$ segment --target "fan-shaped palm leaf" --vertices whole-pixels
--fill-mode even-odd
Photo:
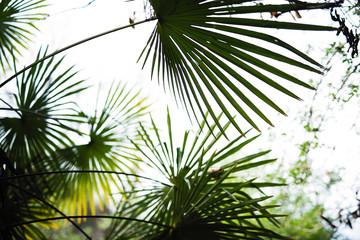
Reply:
[[[299,99],[295,94],[272,78],[274,76],[308,88],[312,87],[268,61],[269,59],[319,73],[319,64],[293,47],[277,38],[254,29],[255,27],[262,28],[292,29],[299,30],[335,30],[331,27],[319,26],[266,20],[251,18],[245,14],[268,12],[285,12],[293,10],[325,8],[335,7],[338,3],[323,3],[315,4],[300,2],[295,4],[265,5],[267,3],[245,0],[231,0],[227,1],[211,0],[150,0],[155,16],[159,20],[142,54],[145,64],[153,52],[152,63],[152,75],[157,68],[157,75],[162,77],[165,86],[165,79],[171,90],[196,117],[196,109],[205,117],[203,108],[207,109],[217,125],[221,129],[220,123],[216,119],[216,114],[212,107],[213,101],[220,107],[222,111],[237,129],[242,132],[238,124],[234,121],[228,108],[230,106],[255,128],[259,130],[257,126],[244,109],[245,105],[270,125],[272,124],[262,111],[251,101],[245,92],[251,93],[271,107],[280,113],[285,115],[284,111],[255,85],[252,79],[247,79],[243,73],[249,74],[277,90],[294,98]],[[299,61],[270,49],[279,46],[284,52],[293,53],[305,61]],[[244,37],[252,39],[247,41],[240,39]]]
[[[5,72],[5,65],[10,66],[10,64],[15,57],[14,52],[20,55],[19,47],[26,48],[25,44],[30,40],[29,38],[32,34],[31,30],[37,30],[33,22],[41,19],[44,14],[36,12],[39,8],[46,6],[43,4],[46,0],[2,0],[0,3],[0,64]],[[9,55],[12,57],[9,60]]]
[[[0,146],[7,154],[9,158],[17,167],[21,169],[30,164],[33,159],[41,157],[42,154],[50,153],[59,148],[72,142],[71,138],[63,130],[72,130],[62,122],[72,122],[79,121],[76,117],[76,113],[71,107],[72,101],[69,97],[86,89],[81,86],[83,80],[75,82],[71,81],[76,73],[72,71],[72,67],[60,72],[59,71],[63,58],[56,62],[53,57],[47,62],[43,62],[33,67],[32,69],[17,80],[17,93],[13,95],[14,99],[6,100],[0,99],[5,104],[7,108],[1,108],[9,113],[13,113],[14,117],[1,117],[0,120]],[[16,107],[9,104],[11,100],[15,101]],[[41,58],[41,50],[36,58]],[[11,116],[11,114],[6,115]]]
[[[54,170],[92,170],[135,173],[135,171],[138,167],[137,162],[132,160],[133,148],[127,137],[133,138],[136,142],[136,128],[141,118],[147,111],[148,106],[143,103],[145,99],[138,99],[139,92],[134,92],[130,90],[124,85],[119,84],[111,87],[104,104],[99,111],[95,111],[94,115],[90,116],[80,111],[79,115],[86,119],[90,131],[84,135],[88,138],[86,144],[70,146],[64,149],[57,151],[53,156],[53,163],[57,163]],[[94,195],[96,195],[102,209],[103,203],[104,196],[108,203],[111,196],[111,186],[115,187],[119,190],[124,189],[121,185],[125,179],[110,174],[88,173],[90,174],[78,173],[68,174],[65,179],[58,176],[54,176],[54,186],[60,194],[61,204],[72,216],[76,210],[78,215],[87,214],[87,209],[90,204],[92,214],[95,214],[95,206]],[[63,182],[62,186],[57,185],[59,180]]]
[[[265,160],[255,160],[270,151],[261,152],[238,159],[235,154],[258,137],[256,137],[243,141],[241,136],[236,139],[218,151],[214,150],[215,145],[222,136],[222,132],[217,133],[215,138],[210,132],[215,132],[215,124],[211,126],[211,131],[201,136],[201,129],[191,142],[189,132],[185,133],[181,147],[176,148],[172,134],[171,119],[168,115],[168,141],[162,141],[158,129],[153,122],[156,140],[152,139],[151,135],[146,129],[142,128],[139,133],[142,137],[145,147],[133,143],[142,154],[142,159],[168,181],[167,185],[162,184],[158,186],[151,185],[147,187],[141,186],[134,194],[136,200],[123,203],[119,213],[132,218],[144,217],[149,223],[120,222],[114,223],[109,234],[108,238],[133,239],[246,239],[283,238],[262,226],[260,219],[264,218],[276,224],[275,216],[267,210],[275,206],[263,206],[259,203],[269,198],[267,196],[256,198],[251,198],[244,189],[249,188],[259,189],[265,186],[276,186],[276,184],[268,183],[256,183],[252,180],[237,179],[229,176],[235,173],[275,161],[275,159]],[[151,226],[150,222],[159,223],[168,227],[156,225]],[[230,121],[222,128],[227,129],[230,124]],[[200,125],[204,128],[205,122]]]
[[[145,114],[148,106],[143,104],[144,99],[138,99],[139,92],[134,92],[123,85],[119,84],[111,87],[104,104],[100,110],[95,112],[93,116],[89,116],[81,111],[71,115],[63,115],[62,120],[68,120],[67,117],[71,117],[81,124],[86,124],[89,128],[89,132],[81,135],[89,137],[88,144],[77,145],[67,136],[69,128],[64,125],[61,125],[65,140],[54,149],[34,152],[38,153],[37,159],[22,159],[31,165],[31,170],[40,172],[11,176],[11,191],[6,192],[9,181],[3,173],[0,179],[1,189],[4,193],[0,204],[16,197],[18,192],[25,196],[19,204],[29,204],[27,211],[7,223],[4,233],[15,237],[20,231],[27,236],[39,234],[33,239],[45,239],[38,226],[55,226],[47,223],[47,219],[67,219],[66,215],[57,208],[65,209],[65,212],[74,215],[75,211],[79,216],[88,214],[87,208],[90,204],[92,214],[95,214],[95,206],[94,195],[97,195],[98,202],[102,207],[104,197],[109,201],[112,186],[117,187],[117,191],[123,190],[123,181],[130,176],[136,177],[133,173],[138,166],[131,153],[133,148],[126,137],[130,137],[136,142],[136,128],[143,114]],[[57,100],[55,105],[49,104],[51,98],[46,98],[51,94],[46,94],[56,80],[48,79],[47,88],[41,89],[42,77],[34,77],[38,82],[34,82],[25,77],[21,83],[26,85],[18,88],[24,92],[15,96],[22,107],[27,106],[30,114],[43,110],[41,117],[63,107],[65,102]],[[58,211],[52,211],[52,215],[40,211],[42,204]],[[46,139],[47,131],[41,131],[36,134],[45,139],[43,144],[49,144]],[[4,150],[0,158],[1,163],[10,161]],[[39,206],[29,201],[33,199],[44,199]],[[13,148],[27,149],[35,146],[14,145]],[[0,207],[4,218],[7,218],[10,212]],[[59,91],[56,96],[61,97],[62,93],[66,95],[67,91]],[[5,146],[9,139],[5,136],[3,140]],[[41,99],[33,98],[32,92]],[[30,75],[37,75],[34,71],[30,71]],[[40,110],[32,106],[43,106]],[[13,129],[15,135],[22,135]],[[61,214],[60,218],[53,213]],[[118,174],[104,173],[107,171]],[[9,210],[13,205],[7,205]],[[11,154],[17,150],[12,151],[8,150]],[[120,174],[126,171],[129,174]],[[45,70],[42,75],[47,75]],[[78,227],[83,234],[87,235]],[[96,171],[90,173],[91,169]],[[51,63],[47,67],[51,67]]]

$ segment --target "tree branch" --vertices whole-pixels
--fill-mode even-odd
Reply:
[[[135,174],[112,171],[92,170],[66,170],[62,171],[58,171],[42,172],[31,173],[18,175],[0,178],[0,182],[18,178],[25,177],[38,176],[45,175],[58,174],[77,173],[100,173],[115,174],[120,175],[131,176],[148,180],[159,183],[166,186],[171,187],[171,185],[167,184],[157,180],[143,176]]]
[[[163,227],[164,227],[168,229],[174,228],[173,227],[150,221],[143,220],[134,218],[130,218],[117,216],[103,215],[86,215],[82,216],[74,216],[58,217],[54,217],[42,219],[32,220],[15,224],[10,225],[10,227],[15,227],[28,224],[39,222],[49,221],[54,220],[58,220],[72,218],[105,218],[122,220],[126,220],[140,222],[146,223]]]
[[[97,38],[126,28],[130,27],[147,22],[152,21],[157,19],[157,17],[152,17],[148,19],[147,19],[137,22],[127,25],[116,28],[96,35],[90,37],[77,42],[67,46],[52,53],[38,60],[24,68],[18,72],[17,72],[9,78],[4,81],[4,82],[0,84],[0,88],[2,87],[18,76],[26,71],[31,68],[47,59],[52,57],[62,52],[72,48],[76,46],[89,41]]]

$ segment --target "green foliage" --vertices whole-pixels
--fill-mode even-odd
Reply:
[[[62,64],[63,58],[57,61],[53,57],[49,61],[33,66],[28,73],[17,79],[17,93],[12,94],[12,100],[1,99],[7,107],[1,109],[12,113],[13,117],[0,117],[1,175],[2,194],[0,209],[4,226],[1,236],[13,236],[20,239],[46,239],[37,226],[58,226],[54,223],[45,222],[47,218],[52,218],[60,214],[62,218],[67,219],[66,214],[72,214],[76,212],[80,215],[86,215],[89,205],[93,214],[95,214],[95,198],[103,209],[103,197],[109,203],[111,196],[111,186],[115,185],[119,191],[124,188],[121,184],[128,181],[127,177],[120,178],[103,172],[110,171],[114,173],[134,173],[138,165],[131,157],[132,148],[126,136],[136,141],[136,127],[141,118],[147,111],[148,105],[144,105],[144,99],[139,99],[139,92],[133,92],[120,83],[112,86],[102,107],[95,110],[94,114],[89,115],[78,109],[73,97],[87,89],[83,86],[84,80],[74,80],[76,73],[70,68],[63,70]],[[82,138],[88,139],[87,143],[81,144]],[[98,172],[90,173],[80,173],[85,170]],[[79,130],[87,127],[89,132]],[[40,221],[34,225],[29,223],[33,221]],[[9,218],[9,214],[13,214],[14,218]],[[37,59],[42,55],[40,50]]]
[[[53,170],[74,171],[79,171],[79,173],[69,174],[63,183],[67,188],[60,187],[61,197],[62,201],[61,206],[66,206],[70,213],[75,213],[74,202],[77,202],[77,215],[88,214],[87,207],[90,202],[91,213],[95,215],[94,190],[97,196],[97,201],[100,205],[100,209],[103,209],[103,197],[108,204],[111,197],[111,185],[115,186],[119,192],[123,187],[122,186],[124,179],[108,174],[91,173],[87,174],[80,173],[81,171],[92,170],[98,171],[125,172],[134,174],[138,167],[138,163],[132,159],[132,149],[128,137],[136,141],[136,127],[141,118],[147,111],[148,105],[143,105],[144,99],[137,99],[140,92],[134,93],[119,83],[118,85],[111,86],[104,104],[100,109],[96,109],[93,115],[88,115],[81,111],[78,113],[86,122],[88,132],[81,134],[87,138],[86,144],[78,144],[68,146],[55,152],[50,160],[58,164],[52,165]],[[56,176],[54,181],[58,181],[60,177]]]
[[[335,176],[330,176],[328,180],[324,182],[319,179],[323,176],[315,175],[309,164],[310,160],[306,158],[300,157],[300,159],[294,163],[290,163],[289,169],[284,166],[289,164],[288,162],[281,164],[277,167],[277,170],[268,175],[267,181],[275,181],[287,183],[287,187],[281,187],[275,198],[270,202],[273,203],[280,204],[282,213],[288,214],[288,216],[279,220],[280,227],[275,229],[272,225],[267,225],[270,229],[277,230],[277,233],[290,237],[292,239],[322,239],[324,240],[333,238],[337,230],[328,225],[324,220],[324,216],[323,215],[326,210],[321,200],[321,196],[330,194],[329,190],[333,185],[337,183],[340,179]],[[316,183],[316,187],[314,191],[314,183]],[[278,212],[276,208],[274,212]],[[334,172],[332,175],[336,175]]]
[[[19,47],[26,48],[26,44],[30,39],[29,37],[33,34],[31,30],[37,30],[34,24],[34,21],[41,20],[44,15],[43,13],[38,13],[39,8],[46,6],[44,4],[45,0],[38,0],[34,1],[28,0],[25,1],[21,0],[2,0],[0,3],[0,65],[5,73],[5,67],[9,66],[10,67],[12,63],[16,58],[15,56],[15,52],[21,55]]]
[[[285,239],[282,235],[267,226],[279,226],[278,217],[285,216],[271,212],[277,205],[268,204],[262,188],[284,185],[271,182],[258,182],[253,178],[240,177],[258,167],[272,162],[276,159],[261,159],[269,150],[239,157],[238,153],[259,136],[243,139],[245,134],[231,113],[233,109],[256,129],[260,130],[244,108],[249,108],[271,126],[270,121],[244,92],[250,92],[272,108],[284,115],[284,111],[242,74],[249,74],[256,79],[291,97],[299,99],[293,92],[278,83],[274,77],[311,89],[311,86],[278,67],[277,63],[286,64],[321,74],[321,65],[293,47],[277,38],[262,32],[262,28],[329,31],[335,28],[329,27],[248,18],[248,14],[267,12],[284,12],[339,6],[338,2],[316,4],[301,2],[294,4],[266,5],[251,1],[233,0],[226,1],[210,0],[150,0],[154,15],[143,22],[157,20],[156,27],[141,55],[145,65],[152,57],[152,75],[157,74],[185,106],[189,115],[194,114],[200,127],[199,131],[193,136],[186,130],[179,145],[168,113],[168,135],[164,141],[155,122],[151,119],[151,132],[142,119],[148,108],[143,99],[138,99],[140,94],[119,83],[112,85],[103,104],[90,114],[85,112],[75,102],[75,96],[86,90],[83,80],[75,80],[76,73],[70,68],[62,68],[62,61],[54,58],[56,54],[95,38],[130,26],[120,27],[78,42],[47,55],[47,50],[39,52],[34,63],[18,72],[15,65],[15,74],[0,85],[4,86],[16,77],[17,91],[8,99],[0,99],[5,106],[0,109],[9,114],[0,117],[0,238],[11,239],[47,239],[40,227],[57,227],[56,220],[67,220],[84,236],[90,240],[89,234],[78,223],[85,219],[101,218],[114,219],[105,237],[112,239]],[[0,60],[3,70],[15,57],[14,52],[20,53],[19,46],[25,47],[28,37],[35,28],[32,21],[39,20],[42,14],[37,12],[44,0],[25,1],[9,0],[0,2]],[[95,215],[97,202],[101,211],[106,203],[118,203],[118,209],[113,215]],[[225,132],[232,124],[240,134],[223,147],[220,141],[226,136]],[[214,101],[228,120],[224,126],[218,114],[212,108]],[[302,174],[307,162],[303,161],[293,172],[294,178]],[[276,52],[273,47],[288,51],[284,55]],[[303,146],[304,157],[310,144],[306,142]],[[357,93],[357,85],[351,87],[352,93]],[[250,38],[253,42],[238,39],[241,37]],[[315,129],[309,125],[307,129],[311,132]],[[119,193],[119,198],[114,197],[114,193]],[[209,130],[205,132],[206,124]]]
[[[203,108],[208,110],[212,118],[221,129],[212,105],[214,100],[221,110],[241,134],[242,130],[232,116],[229,105],[256,129],[260,130],[241,105],[245,105],[271,126],[270,121],[245,93],[246,89],[279,113],[286,115],[282,109],[260,90],[256,86],[252,81],[244,77],[247,73],[277,90],[296,99],[301,99],[291,91],[274,80],[273,75],[312,90],[311,86],[279,68],[277,63],[284,63],[314,72],[321,73],[318,69],[321,65],[306,55],[288,44],[273,36],[261,32],[248,29],[259,28],[270,28],[304,30],[316,30],[327,31],[336,29],[330,27],[248,18],[246,14],[268,12],[285,12],[304,9],[333,7],[337,4],[312,4],[308,3],[271,5],[261,4],[249,4],[250,1],[226,1],[158,0],[150,0],[155,16],[158,22],[141,56],[145,56],[144,64],[148,61],[152,51],[152,76],[157,68],[157,76],[163,78],[163,85],[167,84],[173,93],[177,95],[184,105],[197,116],[196,111],[200,112],[203,118],[205,114]],[[285,52],[292,53],[303,59],[306,63],[301,62],[269,49],[279,47]],[[250,37],[251,41],[242,41],[241,37]],[[270,64],[268,59],[277,60],[275,64]]]
[[[108,239],[112,239],[127,236],[132,239],[260,239],[267,237],[279,239],[284,237],[264,228],[261,219],[265,219],[277,225],[276,217],[283,216],[272,214],[268,211],[276,206],[260,204],[269,196],[253,198],[244,190],[251,188],[258,190],[267,184],[260,185],[253,180],[243,180],[232,177],[236,173],[240,173],[274,161],[274,159],[266,160],[256,160],[270,151],[260,152],[240,158],[233,156],[257,137],[242,141],[242,135],[217,151],[215,149],[216,144],[223,136],[222,132],[216,133],[216,138],[212,137],[211,131],[215,131],[216,124],[212,125],[210,131],[202,133],[205,122],[201,122],[201,128],[195,136],[191,137],[188,131],[184,134],[183,141],[176,148],[170,116],[168,113],[168,132],[167,141],[162,140],[157,125],[152,121],[153,135],[143,127],[138,131],[143,140],[143,145],[134,142],[135,147],[142,153],[139,157],[150,166],[150,170],[146,169],[146,172],[152,172],[161,179],[167,179],[163,184],[148,186],[145,190],[141,186],[134,190],[133,200],[122,202],[119,208],[118,216],[123,216],[131,218],[142,217],[146,222],[127,223],[115,222],[112,229],[109,233]],[[228,122],[222,129],[227,129],[231,122]]]
[[[49,207],[44,205],[41,200],[28,193],[35,192],[43,195],[45,194],[39,191],[45,191],[45,188],[41,189],[36,185],[37,183],[41,185],[41,181],[33,184],[29,184],[23,189],[19,186],[24,186],[24,181],[19,181],[5,184],[1,181],[1,193],[5,195],[1,196],[0,220],[2,227],[0,235],[2,239],[46,239],[45,235],[40,231],[39,226],[31,224],[26,224],[27,221],[36,220],[53,216],[53,213]],[[45,222],[40,225],[47,228],[56,227],[56,224],[49,222]],[[25,223],[25,225],[21,224]]]
[[[29,160],[54,152],[60,145],[64,146],[73,142],[69,136],[63,131],[72,129],[64,123],[77,121],[74,102],[69,97],[82,91],[87,88],[82,86],[83,80],[78,81],[74,83],[70,81],[76,74],[71,67],[59,73],[57,71],[63,59],[57,61],[53,58],[46,63],[44,62],[35,66],[28,72],[17,79],[17,93],[13,94],[13,98],[8,101],[1,98],[0,100],[8,106],[7,111],[13,112],[14,117],[0,117],[0,140],[1,146],[7,154],[11,161],[16,161],[17,168],[22,169],[29,167],[31,168]],[[15,102],[16,106],[11,106],[9,102]],[[37,59],[42,55],[40,50]],[[47,51],[44,51],[45,56]]]
[[[314,240],[323,240],[332,239],[335,232],[334,230],[324,224],[320,216],[322,211],[324,210],[322,205],[313,204],[310,199],[303,195],[298,195],[296,201],[292,198],[281,193],[275,201],[283,206],[290,206],[294,209],[303,209],[297,212],[299,214],[292,214],[291,208],[288,208],[289,214],[288,218],[283,218],[278,229],[278,233],[289,237],[289,238],[301,240],[311,239]]]

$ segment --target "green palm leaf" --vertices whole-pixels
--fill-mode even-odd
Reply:
[[[232,0],[226,1],[208,0],[150,0],[155,15],[159,20],[149,40],[140,57],[144,56],[144,64],[148,62],[152,52],[152,76],[157,69],[158,78],[162,77],[164,85],[168,85],[171,90],[195,116],[198,110],[203,117],[206,117],[202,109],[206,108],[218,126],[222,130],[220,123],[216,119],[216,113],[211,104],[215,103],[241,134],[242,131],[231,115],[230,106],[257,130],[260,130],[244,108],[249,108],[267,123],[273,125],[262,111],[250,100],[249,95],[253,95],[280,113],[285,115],[284,111],[258,88],[252,79],[246,79],[245,73],[263,82],[277,90],[296,99],[300,99],[297,95],[273,79],[274,76],[311,89],[312,87],[276,66],[276,63],[272,64],[268,63],[268,59],[274,60],[318,73],[320,65],[314,60],[277,38],[253,28],[268,28],[306,30],[335,30],[329,27],[248,18],[245,14],[267,12],[285,12],[293,10],[325,8],[335,7],[337,3],[324,3],[314,4],[301,2],[296,4],[268,5],[253,3],[253,1]],[[297,55],[302,61],[287,56],[285,52]],[[273,51],[273,47],[283,48],[284,54]],[[252,38],[248,41],[240,40],[243,37]]]
[[[144,172],[155,172],[150,175],[169,181],[167,185],[153,185],[145,182],[124,200],[120,204],[117,216],[125,216],[131,218],[144,218],[147,222],[118,221],[114,222],[108,233],[108,239],[118,238],[123,239],[264,239],[269,238],[282,239],[283,237],[263,227],[261,219],[266,219],[277,225],[276,217],[281,216],[272,214],[268,210],[274,207],[260,204],[269,196],[253,198],[247,193],[246,188],[252,188],[261,192],[260,186],[268,186],[264,183],[258,184],[254,183],[254,179],[248,180],[234,178],[234,173],[270,163],[275,160],[256,160],[270,151],[262,152],[240,158],[235,157],[238,152],[257,137],[242,141],[242,135],[218,151],[214,150],[224,134],[220,131],[213,137],[211,132],[215,133],[216,124],[213,124],[208,133],[201,133],[201,129],[191,140],[189,132],[185,133],[180,147],[176,148],[173,137],[170,116],[168,115],[168,141],[162,141],[158,127],[153,123],[154,135],[143,128],[138,132],[143,138],[143,145],[134,143],[135,147],[142,153],[141,159],[146,162],[152,168]],[[230,121],[222,127],[226,130],[231,123]],[[276,184],[266,183],[270,186],[276,186]],[[159,225],[150,224],[155,222]],[[205,122],[200,123],[204,126]]]
[[[30,164],[32,159],[41,158],[65,145],[72,143],[71,139],[65,130],[74,130],[63,123],[82,121],[76,117],[77,114],[73,108],[75,106],[70,97],[82,91],[86,88],[82,86],[83,80],[72,82],[73,77],[77,74],[72,69],[72,67],[65,70],[59,70],[62,62],[63,58],[57,61],[52,57],[49,61],[36,65],[28,72],[17,79],[17,93],[13,94],[13,98],[9,100],[0,98],[7,108],[1,108],[8,111],[7,117],[0,117],[0,146],[7,154],[12,163],[16,163],[17,168],[23,169]],[[42,56],[41,51],[38,52],[37,60]],[[13,105],[9,104],[14,101]]]
[[[26,43],[30,40],[29,37],[33,34],[30,30],[37,30],[34,24],[34,21],[41,20],[45,14],[41,13],[33,12],[45,6],[44,4],[45,0],[2,0],[0,3],[0,64],[5,73],[5,67],[11,64],[15,58],[15,52],[21,55],[18,47],[26,48]]]
[[[137,135],[136,128],[143,115],[147,113],[147,109],[149,105],[144,104],[145,99],[139,99],[140,92],[135,92],[119,82],[119,85],[111,86],[104,104],[100,109],[95,110],[94,114],[89,116],[83,112],[79,112],[79,116],[82,116],[87,123],[88,132],[84,133],[86,143],[73,145],[57,151],[53,156],[53,162],[57,165],[51,167],[56,170],[96,170],[101,171],[124,172],[135,174],[138,164],[137,160],[133,160],[133,148],[127,137],[133,138],[136,142]],[[109,174],[90,173],[86,174],[80,173],[74,173],[72,174],[67,174],[65,179],[58,176],[54,176],[53,186],[59,194],[59,198],[62,199],[61,206],[65,209],[72,215],[76,212],[79,215],[87,214],[89,205],[92,213],[95,214],[95,198],[103,209],[103,198],[108,203],[112,200],[111,191],[111,187],[115,187],[119,191],[126,188],[122,185],[130,179]],[[57,185],[59,180],[63,182],[62,186]],[[63,188],[64,185],[68,187]]]

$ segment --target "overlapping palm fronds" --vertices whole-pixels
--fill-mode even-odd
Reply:
[[[13,117],[0,117],[0,146],[7,154],[9,159],[20,169],[32,164],[35,159],[50,153],[61,147],[72,143],[71,138],[65,132],[72,129],[63,123],[81,121],[76,117],[75,106],[71,96],[84,90],[86,87],[82,86],[83,80],[72,82],[72,78],[75,76],[76,72],[72,70],[73,67],[63,70],[59,70],[63,59],[57,60],[53,58],[47,62],[43,62],[35,66],[28,72],[17,79],[17,93],[13,95],[13,99],[0,99],[4,105],[2,109],[8,112],[7,116]],[[37,59],[46,54],[47,50],[42,54],[40,49]],[[15,102],[14,106],[9,103]]]
[[[33,66],[28,72],[17,79],[17,93],[12,95],[12,99],[0,99],[5,106],[0,109],[9,113],[0,119],[0,172],[1,193],[0,210],[5,220],[13,207],[19,206],[19,214],[13,210],[16,217],[5,225],[2,234],[16,236],[21,233],[24,239],[33,235],[33,239],[44,239],[38,226],[56,226],[45,221],[50,217],[66,219],[67,214],[87,215],[89,206],[94,215],[96,202],[102,207],[104,198],[109,202],[112,185],[122,191],[124,182],[129,182],[128,176],[133,175],[138,167],[136,160],[132,156],[133,147],[127,137],[137,141],[137,126],[142,117],[147,111],[148,105],[144,104],[145,98],[140,98],[139,93],[123,84],[112,85],[108,93],[104,104],[91,115],[85,113],[77,108],[75,95],[85,90],[84,80],[75,80],[76,73],[70,68],[63,70],[63,58],[57,61],[52,57],[49,61]],[[81,144],[82,138],[86,138],[87,143]],[[41,58],[43,54],[40,50],[37,59]],[[46,207],[50,207],[50,211],[46,212]],[[8,203],[13,198],[13,205]],[[110,174],[106,172],[119,173],[121,174]]]
[[[211,126],[211,131],[204,133],[199,132],[192,139],[189,132],[185,132],[182,143],[177,148],[174,142],[170,116],[168,115],[168,141],[163,141],[157,127],[153,121],[154,135],[143,127],[139,132],[143,139],[143,145],[133,143],[142,154],[140,158],[151,166],[152,170],[146,170],[150,176],[156,176],[165,183],[157,185],[143,185],[129,196],[129,202],[124,201],[120,204],[118,216],[126,216],[130,218],[140,218],[146,220],[145,222],[126,221],[117,221],[113,223],[108,235],[108,239],[118,238],[125,239],[262,239],[267,237],[277,239],[283,238],[262,226],[262,219],[266,219],[276,224],[278,215],[271,214],[268,210],[275,206],[260,205],[268,196],[252,198],[247,192],[247,188],[258,190],[262,187],[278,185],[271,183],[256,183],[255,179],[246,180],[241,178],[233,178],[234,174],[275,161],[275,159],[261,160],[256,160],[270,151],[265,151],[238,158],[237,153],[248,144],[257,138],[257,136],[244,141],[241,136],[232,141],[218,151],[214,150],[218,140],[222,138],[222,132],[218,132],[215,139],[211,132],[215,132],[216,124]],[[230,121],[222,129],[227,129],[230,124]],[[205,121],[200,125],[204,127]]]
[[[0,99],[2,103],[1,110],[7,113],[0,118],[0,146],[1,150],[0,159],[0,177],[1,205],[0,209],[2,225],[1,234],[4,239],[46,239],[39,227],[53,227],[57,225],[50,222],[44,222],[31,224],[30,222],[41,219],[51,217],[56,213],[55,209],[60,212],[49,200],[55,195],[50,187],[47,177],[30,178],[16,177],[18,174],[49,170],[43,167],[48,164],[48,155],[63,147],[74,143],[68,133],[77,131],[70,124],[82,122],[75,110],[72,96],[87,88],[83,86],[83,80],[77,81],[72,81],[76,73],[72,67],[66,69],[62,68],[63,57],[59,60],[52,58],[48,61],[32,67],[28,72],[17,79],[17,92],[7,98],[3,95]],[[37,60],[48,52],[39,50]],[[5,181],[6,177],[15,177],[10,181]]]
[[[246,108],[250,109],[268,124],[273,125],[262,111],[253,102],[249,96],[254,95],[276,111],[285,115],[284,111],[273,101],[274,97],[265,95],[263,91],[257,87],[253,80],[257,79],[279,91],[296,99],[300,99],[297,95],[279,83],[277,78],[286,80],[298,85],[312,89],[312,87],[278,66],[269,59],[294,66],[320,74],[319,64],[308,56],[292,46],[273,36],[263,33],[260,29],[267,28],[305,30],[336,30],[331,27],[293,23],[260,19],[260,14],[248,16],[253,13],[274,12],[286,12],[294,10],[327,8],[338,6],[340,3],[309,3],[297,1],[293,4],[270,5],[262,1],[236,0],[221,1],[217,0],[149,0],[153,8],[154,15],[158,20],[157,24],[140,57],[144,57],[144,64],[151,61],[152,76],[157,70],[157,74],[185,106],[189,113],[204,117],[206,108],[215,121],[218,127],[222,129],[216,118],[216,113],[211,104],[215,103],[238,130],[242,133],[240,126],[232,117],[230,107],[237,112],[253,127],[259,130],[258,126],[248,114]],[[279,53],[272,49],[280,46],[284,53]],[[253,78],[245,77],[251,74]],[[300,58],[295,60],[294,56]]]
[[[26,43],[30,40],[29,36],[33,35],[32,30],[37,30],[34,24],[34,21],[41,20],[44,15],[43,13],[38,13],[39,8],[45,7],[44,0],[2,0],[0,3],[0,65],[5,73],[5,67],[9,67],[15,58],[15,53],[21,55],[19,47],[26,48]]]
[[[278,105],[260,90],[251,79],[256,79],[291,97],[299,99],[297,95],[276,81],[280,79],[309,88],[310,86],[277,66],[275,61],[319,73],[321,67],[318,63],[288,44],[273,36],[261,32],[261,28],[272,28],[302,30],[335,30],[329,27],[264,20],[250,17],[252,13],[275,12],[283,13],[295,10],[336,7],[338,2],[314,4],[298,1],[294,4],[268,5],[260,1],[238,0],[149,0],[155,14],[150,18],[134,24],[139,24],[157,19],[158,23],[143,52],[144,64],[152,59],[152,74],[156,73],[187,108],[189,115],[202,116],[199,132],[192,138],[190,132],[185,132],[180,147],[176,147],[169,114],[167,141],[163,141],[159,130],[152,120],[153,134],[142,124],[137,132],[133,126],[148,109],[141,99],[121,84],[112,87],[102,108],[91,115],[75,109],[72,97],[86,88],[82,86],[83,81],[71,81],[76,74],[70,67],[62,72],[61,61],[56,61],[53,56],[92,39],[129,27],[133,24],[114,29],[77,42],[48,55],[39,53],[35,62],[17,73],[2,83],[1,87],[17,77],[17,91],[12,100],[0,98],[3,105],[0,110],[10,114],[0,118],[0,238],[45,239],[38,226],[55,226],[47,220],[69,219],[87,238],[91,239],[67,214],[79,220],[88,214],[88,207],[94,215],[96,199],[102,205],[105,199],[108,203],[115,188],[128,198],[122,199],[116,216],[102,216],[117,219],[109,230],[107,239],[279,239],[284,238],[265,228],[262,223],[264,219],[276,225],[278,216],[269,211],[274,207],[262,203],[268,198],[260,188],[280,185],[241,178],[240,172],[275,161],[275,159],[258,160],[270,151],[265,151],[238,158],[237,152],[257,138],[242,139],[245,134],[233,117],[232,111],[237,112],[255,128],[260,130],[246,109],[250,109],[271,126],[270,121],[254,103],[248,93],[252,94],[280,113],[285,114]],[[25,25],[34,30],[33,22],[42,16],[36,12],[45,0],[5,0],[0,2],[0,61],[3,69],[25,43],[31,33]],[[242,134],[216,152],[215,148],[231,124]],[[220,124],[220,118],[211,105],[215,102],[229,121],[224,126]],[[146,171],[139,176],[138,160],[147,163]],[[289,53],[277,53],[272,47],[280,48]],[[86,137],[85,144],[73,136],[74,132],[77,137]],[[207,118],[207,110],[214,122],[212,126]],[[206,133],[202,132],[206,124],[210,130]],[[140,179],[140,183],[133,181],[129,176]],[[133,149],[139,150],[139,156],[132,153]],[[88,126],[88,131],[83,131],[84,126]],[[257,197],[250,196],[256,191]]]
[[[76,173],[67,174],[62,186],[57,188],[62,200],[61,204],[72,216],[75,212],[79,215],[86,214],[89,205],[93,214],[95,214],[95,206],[94,195],[96,195],[97,201],[102,209],[104,197],[108,204],[111,197],[111,185],[119,191],[125,188],[121,185],[129,181],[124,178],[117,177],[111,174],[87,173],[81,173],[81,171],[93,170],[135,174],[138,164],[132,157],[133,148],[127,137],[136,140],[137,136],[136,130],[137,125],[141,118],[147,111],[148,106],[143,103],[145,99],[138,99],[139,93],[127,88],[126,85],[118,84],[110,88],[104,104],[99,110],[95,110],[94,115],[88,115],[82,112],[78,114],[87,120],[88,130],[85,134],[88,143],[82,144],[78,144],[59,150],[54,154],[53,159],[59,165],[54,169],[59,169],[65,171],[80,171]],[[56,181],[62,178],[56,175],[54,185],[55,189]]]

